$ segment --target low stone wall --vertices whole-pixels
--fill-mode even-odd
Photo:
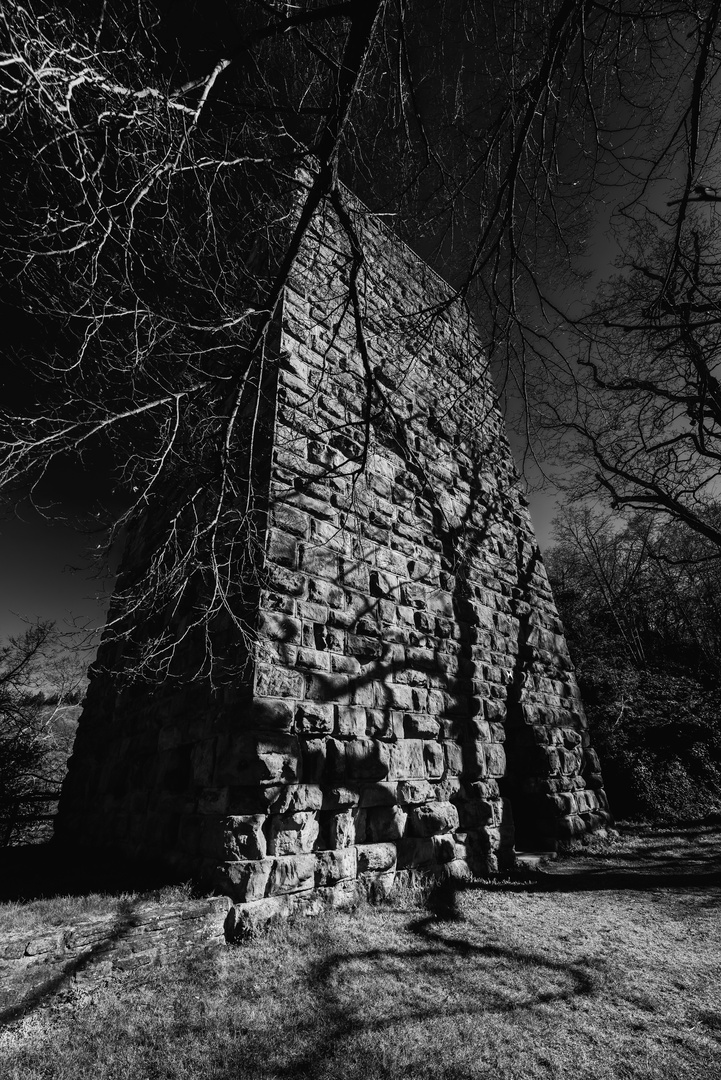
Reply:
[[[206,899],[173,904],[143,903],[128,906],[127,910],[87,918],[70,925],[40,928],[0,936],[0,1021],[21,1015],[47,997],[78,983],[94,985],[144,967],[158,966],[178,950],[220,946],[225,943],[225,925],[230,905],[228,897],[215,897]]]

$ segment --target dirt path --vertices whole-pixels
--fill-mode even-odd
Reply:
[[[635,826],[620,827],[618,837],[596,842],[589,848],[544,864],[538,874],[539,883],[550,890],[627,888],[682,887],[688,888],[721,885],[721,823],[695,823],[665,827]]]

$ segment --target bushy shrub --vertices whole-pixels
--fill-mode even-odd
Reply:
[[[706,687],[693,678],[660,672],[640,671],[629,667],[613,668],[596,661],[588,661],[580,667],[578,674],[591,729],[592,742],[600,755],[610,803],[615,816],[660,821],[696,819],[721,810],[721,690],[718,686]]]

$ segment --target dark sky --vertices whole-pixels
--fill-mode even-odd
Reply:
[[[46,522],[36,513],[25,509],[20,517],[0,519],[0,639],[23,630],[23,619],[39,617],[54,620],[65,628],[74,620],[80,624],[103,625],[111,581],[90,577],[86,552],[94,539],[62,524]],[[106,599],[100,600],[95,597],[104,592]]]

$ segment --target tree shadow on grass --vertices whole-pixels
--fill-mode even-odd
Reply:
[[[543,892],[576,892],[621,890],[644,891],[659,889],[679,889],[692,890],[721,888],[721,870],[706,872],[677,871],[666,869],[656,872],[649,870],[604,870],[599,868],[597,871],[559,874],[539,872],[532,882],[533,888]]]
[[[721,831],[717,825],[702,827],[697,824],[692,827],[680,827],[661,832],[657,830],[628,830],[623,837],[634,845],[626,850],[622,846],[597,852],[580,850],[571,856],[540,870],[533,878],[543,891],[576,891],[626,889],[642,890],[656,888],[697,889],[713,888],[721,885]]]
[[[434,1039],[433,1023],[448,1023],[495,1014],[520,1014],[576,998],[591,999],[600,991],[603,979],[602,962],[583,959],[560,963],[539,952],[524,951],[493,943],[473,940],[474,928],[456,924],[448,933],[435,914],[415,919],[404,927],[413,936],[407,948],[375,947],[352,952],[334,951],[308,969],[305,993],[314,1000],[311,1012],[295,1029],[299,1036],[277,1056],[270,1047],[271,1060],[264,1058],[264,1065],[272,1075],[287,1080],[333,1075],[334,1062],[353,1061],[358,1075],[356,1039],[362,1038],[363,1053],[368,1053],[368,1035],[379,1035],[378,1054],[384,1054],[388,1033],[397,1030],[401,1042],[403,1029],[416,1026],[427,1030],[427,1040]],[[256,1058],[263,1061],[263,1042],[271,1036],[261,1037],[254,1048]],[[423,1063],[419,1075],[433,1075],[431,1061]],[[409,1046],[417,1048],[417,1035],[411,1032]],[[390,1002],[387,1011],[383,1011],[383,1000]],[[368,1072],[373,1073],[373,1062],[368,1062]],[[444,1068],[443,1076],[453,1075]],[[229,1070],[222,1075],[237,1075]]]

